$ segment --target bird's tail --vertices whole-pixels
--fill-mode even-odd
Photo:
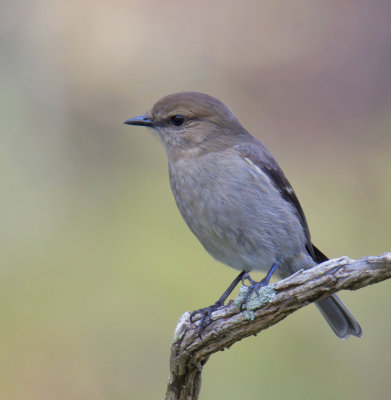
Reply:
[[[338,297],[335,294],[331,296],[321,300],[316,303],[318,308],[329,325],[337,336],[342,339],[348,338],[351,335],[358,337],[361,337],[362,333],[361,327],[357,321]]]
[[[334,332],[339,338],[344,339],[352,335],[357,337],[361,337],[362,333],[361,327],[357,321],[338,297],[335,294],[331,296],[321,300],[316,303],[318,308],[327,322]],[[313,246],[316,262],[319,263],[329,260],[320,250]]]

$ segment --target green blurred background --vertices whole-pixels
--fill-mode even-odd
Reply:
[[[184,90],[204,91],[228,103],[242,123],[269,147],[290,179],[306,213],[315,243],[331,257],[376,255],[391,250],[391,159],[391,46],[390,1],[240,1],[90,1],[4,1],[0,7],[0,86],[0,179],[2,191],[0,213],[0,398],[9,400],[84,399],[156,399],[164,396],[168,370],[169,349],[177,320],[183,312],[213,303],[237,273],[212,260],[186,227],[177,210],[169,188],[165,153],[158,140],[145,130],[121,125],[126,118],[144,113],[163,95]],[[270,329],[212,357],[205,368],[201,399],[273,398],[308,399],[390,399],[391,330],[389,281],[356,292],[342,293],[342,297],[363,326],[363,339],[337,340],[313,306],[307,307]]]

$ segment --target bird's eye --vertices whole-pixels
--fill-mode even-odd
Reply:
[[[182,126],[184,124],[185,118],[181,115],[175,115],[171,117],[171,122],[176,126]]]

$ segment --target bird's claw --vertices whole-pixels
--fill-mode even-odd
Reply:
[[[260,281],[259,282],[255,281],[250,277],[248,272],[243,275],[242,278],[242,284],[247,287],[247,291],[243,299],[240,304],[240,310],[243,311],[244,305],[246,305],[249,298],[253,291],[255,290],[258,297],[260,296],[260,289],[268,285],[273,274],[280,264],[278,263],[280,262],[275,262],[269,270],[265,278]],[[247,280],[250,282],[251,286],[247,286],[243,281]]]
[[[194,322],[193,319],[195,315],[200,314],[201,314],[201,316],[199,324],[197,329],[197,333],[200,339],[202,339],[201,334],[202,332],[212,321],[211,317],[213,312],[224,306],[225,305],[219,302],[216,302],[216,303],[210,306],[193,311],[190,315],[190,322]]]
[[[240,310],[243,311],[245,305],[246,305],[249,298],[251,294],[255,291],[258,297],[259,297],[261,288],[266,286],[270,283],[269,282],[266,278],[258,282],[255,281],[248,277],[245,277],[252,283],[251,286],[247,286],[247,291],[240,304]]]
[[[258,283],[257,281],[253,280],[250,276],[248,272],[242,276],[241,281],[243,286],[250,287]],[[245,283],[246,279],[250,284],[250,286]]]

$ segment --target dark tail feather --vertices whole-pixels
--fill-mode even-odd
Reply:
[[[315,262],[320,263],[324,262],[329,260],[327,256],[319,250],[316,246],[312,244],[312,248],[314,253],[314,257],[313,257]]]
[[[351,335],[361,338],[362,332],[360,325],[339,298],[335,294],[317,302],[316,304],[319,309],[329,325],[337,336],[342,339],[348,338]]]
[[[361,327],[357,321],[338,297],[335,294],[317,302],[316,304],[325,319],[334,332],[339,338],[344,339],[352,335],[357,337],[361,337],[362,333]],[[318,263],[319,263],[329,260],[320,250],[313,246],[315,258],[313,259]]]

